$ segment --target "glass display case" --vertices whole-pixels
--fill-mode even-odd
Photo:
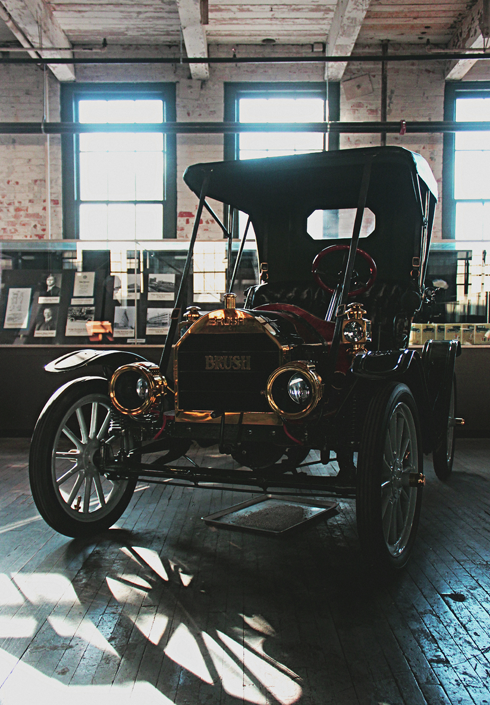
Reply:
[[[172,241],[122,242],[90,242],[59,240],[38,242],[26,241],[4,241],[0,243],[1,253],[0,345],[58,345],[82,347],[89,345],[160,345],[165,341],[187,254],[187,242]],[[190,278],[184,293],[182,309],[194,304],[205,310],[220,307],[228,276],[237,254],[240,243],[233,243],[231,266],[227,262],[227,241],[197,242],[194,253]],[[239,304],[243,302],[243,291],[259,280],[256,251],[252,242],[243,252],[241,265],[234,288]]]

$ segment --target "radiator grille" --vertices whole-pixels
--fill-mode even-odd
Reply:
[[[217,410],[227,412],[245,411],[268,412],[270,408],[264,394],[268,377],[281,363],[281,350],[265,333],[250,334],[232,333],[215,335],[211,334],[202,334],[190,335],[180,344],[178,352],[178,408],[186,411]],[[205,369],[214,363],[216,357],[222,358],[222,369]],[[245,359],[245,363],[232,364],[236,358]],[[240,364],[251,369],[239,369]]]

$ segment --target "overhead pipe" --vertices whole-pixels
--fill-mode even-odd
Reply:
[[[85,133],[140,133],[153,132],[169,134],[230,134],[250,132],[309,132],[338,134],[377,133],[383,132],[403,134],[470,132],[483,132],[490,131],[490,121],[461,122],[451,121],[402,121],[370,122],[343,122],[339,121],[323,122],[289,123],[183,122],[149,123],[115,123],[111,124],[60,122],[0,122],[0,134],[18,135],[49,134],[69,135]]]
[[[39,65],[46,64],[52,65],[71,64],[128,64],[132,65],[141,64],[250,64],[313,63],[380,62],[387,61],[391,62],[414,61],[456,61],[468,59],[484,60],[490,58],[490,53],[473,49],[469,52],[444,50],[419,54],[390,54],[386,56],[375,54],[358,54],[327,56],[323,55],[254,57],[250,56],[239,57],[234,55],[229,57],[112,57],[36,58],[22,58],[15,56],[0,56],[0,64],[35,64]],[[71,48],[65,48],[64,51],[77,51]],[[44,51],[50,51],[50,47],[45,47]]]
[[[388,55],[388,41],[384,40],[382,43],[382,54],[384,58],[381,64],[381,108],[380,112],[381,122],[387,122],[387,66],[386,59]],[[386,133],[384,130],[381,134],[381,146],[386,146]]]

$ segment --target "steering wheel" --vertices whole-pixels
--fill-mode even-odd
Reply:
[[[332,294],[335,290],[335,287],[331,287],[321,279],[320,274],[317,270],[321,262],[324,258],[329,257],[335,252],[346,251],[350,249],[350,245],[339,245],[330,246],[320,251],[313,261],[312,266],[312,274],[315,280],[322,289]],[[354,290],[349,290],[348,296],[353,297],[364,293],[372,287],[376,279],[377,273],[377,268],[374,260],[368,253],[361,249],[357,249],[356,257],[358,253],[369,265],[369,278],[367,282],[363,284],[358,288]]]

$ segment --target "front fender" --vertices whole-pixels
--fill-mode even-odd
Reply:
[[[138,361],[146,361],[146,359],[140,355],[131,351],[106,350],[83,349],[68,353],[48,363],[44,368],[47,372],[56,373],[67,372],[87,366],[98,364],[108,368],[113,371],[122,365]]]
[[[94,380],[98,380],[105,385],[108,386],[107,379],[99,376],[86,376],[88,377],[77,378],[69,381],[60,387],[53,393],[44,406],[37,420],[34,432],[35,433],[42,423],[45,416],[50,410],[52,406],[56,404],[60,396],[64,394],[67,389],[76,385],[80,386],[81,392],[86,383]]]

